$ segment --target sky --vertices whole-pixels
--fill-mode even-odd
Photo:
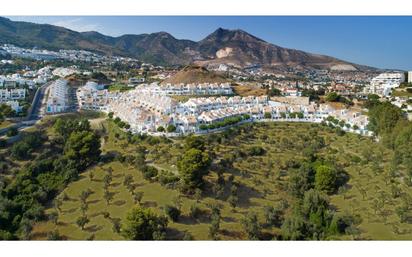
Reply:
[[[266,41],[284,47],[297,49],[309,52],[328,55],[351,62],[380,68],[412,70],[412,16],[319,16],[9,16],[8,18],[17,21],[26,21],[38,23],[45,23],[65,27],[77,31],[97,31],[105,35],[118,36],[125,34],[138,34],[165,31],[180,39],[189,39],[195,41],[199,41],[220,27],[227,29],[241,29]]]

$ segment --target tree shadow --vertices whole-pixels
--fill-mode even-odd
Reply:
[[[157,202],[153,201],[145,201],[141,204],[145,207],[148,208],[152,207],[156,207],[158,206]]]
[[[87,227],[83,229],[88,232],[94,233],[102,229],[102,226],[94,225],[90,226]]]
[[[87,201],[87,204],[95,204],[101,201],[98,199],[95,200],[93,200]]]
[[[259,198],[259,199],[263,198],[263,194],[253,188],[245,185],[243,184],[239,184],[238,191],[238,199],[239,199],[238,203],[238,207],[242,207],[243,208],[247,207],[256,206],[256,204],[252,204],[250,201],[251,198]]]
[[[118,200],[112,203],[117,206],[121,206],[126,204],[126,201],[124,200]]]
[[[227,223],[234,223],[238,220],[232,217],[224,216],[226,217],[221,217],[222,221],[226,222]]]
[[[110,186],[113,187],[118,187],[122,184],[119,182],[115,182],[117,183],[111,183]]]
[[[183,240],[185,233],[182,231],[176,230],[178,229],[168,227],[166,230],[166,240]]]
[[[232,238],[230,239],[232,240],[242,240],[243,238],[243,233],[239,231],[228,230],[226,229],[221,229],[220,232],[220,234],[224,235],[224,236]]]
[[[73,213],[77,211],[79,209],[77,208],[73,208],[66,210],[62,211],[62,213]]]

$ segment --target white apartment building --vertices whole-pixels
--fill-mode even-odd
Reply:
[[[408,74],[408,83],[412,83],[412,71],[409,71]]]
[[[374,94],[376,94],[382,96],[389,96],[391,93],[392,89],[399,87],[401,83],[405,81],[405,77],[404,73],[381,73],[381,74],[371,80],[371,82],[369,86],[365,88],[365,93]]]
[[[51,85],[50,85],[47,98],[47,105],[46,112],[50,114],[53,113],[57,113],[66,111],[68,107],[68,90],[67,81],[65,80],[57,80]]]

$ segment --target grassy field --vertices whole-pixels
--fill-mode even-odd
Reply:
[[[234,89],[235,94],[242,96],[251,96],[249,95],[256,96],[260,96],[265,95],[267,94],[266,90],[262,88],[255,84],[251,83],[246,83],[242,85],[237,85],[233,86],[233,91]]]
[[[343,167],[350,177],[347,186],[336,195],[331,196],[331,203],[338,212],[344,212],[361,216],[360,234],[356,236],[342,236],[336,239],[374,239],[393,240],[412,239],[412,224],[400,222],[395,210],[401,201],[401,197],[393,197],[387,172],[393,153],[370,139],[352,134],[338,135],[333,131],[315,124],[279,123],[263,123],[241,129],[239,134],[228,138],[218,135],[208,135],[208,147],[215,155],[214,159],[218,160],[225,156],[238,153],[253,146],[259,146],[265,148],[265,154],[261,156],[236,157],[232,168],[224,171],[225,185],[223,196],[217,200],[213,187],[218,177],[213,165],[206,179],[205,189],[198,203],[194,198],[181,195],[177,189],[167,188],[158,183],[145,180],[135,167],[118,161],[97,165],[84,172],[79,180],[70,184],[58,197],[63,200],[56,225],[50,221],[37,223],[32,232],[32,239],[45,239],[48,232],[55,230],[68,239],[77,240],[91,239],[102,240],[118,240],[123,238],[112,230],[112,220],[122,220],[132,207],[139,204],[134,202],[131,194],[123,184],[123,180],[126,175],[132,175],[136,190],[144,193],[141,205],[163,214],[164,205],[181,202],[182,215],[177,222],[169,222],[167,239],[182,239],[185,233],[189,233],[197,240],[209,240],[208,232],[210,224],[210,204],[220,204],[222,218],[218,238],[222,240],[242,240],[247,238],[242,228],[241,221],[245,214],[251,211],[257,213],[260,223],[264,223],[264,206],[275,206],[280,201],[287,200],[291,205],[294,200],[286,191],[289,163],[303,159],[302,145],[314,135],[324,138],[326,145],[319,154]],[[147,162],[157,168],[177,173],[176,162],[182,151],[182,139],[166,140],[161,139],[156,142],[143,141],[135,144],[128,143],[123,134],[113,123],[100,119],[92,123],[93,127],[107,134],[102,139],[103,153],[116,151],[125,154],[133,154],[139,145],[146,147],[148,153]],[[93,192],[87,201],[89,207],[86,213],[90,221],[82,231],[76,224],[76,219],[81,216],[79,194],[88,188]],[[239,184],[239,202],[237,208],[232,208],[227,201],[231,185],[228,178],[232,175]],[[108,189],[114,196],[108,205],[103,196],[103,178],[109,167],[113,169],[113,180]],[[374,198],[386,197],[385,205],[379,211],[375,211]],[[189,215],[192,204],[202,209],[202,214],[195,219]],[[263,232],[275,236],[280,233],[280,228],[263,227]],[[402,192],[411,195],[412,190],[399,182]],[[49,208],[46,212],[52,212],[55,208]],[[396,179],[401,181],[401,173]],[[95,176],[90,179],[90,172]],[[103,214],[108,211],[109,216]]]
[[[405,97],[412,97],[412,93],[409,92],[405,89],[407,88],[398,88],[393,91],[392,96]]]

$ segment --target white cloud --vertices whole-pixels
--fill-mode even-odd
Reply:
[[[85,23],[84,19],[80,18],[72,18],[74,19],[69,19],[57,21],[52,23],[52,25],[64,27],[72,30],[80,32],[91,31],[99,31],[100,29],[99,25],[95,24],[87,23]]]

